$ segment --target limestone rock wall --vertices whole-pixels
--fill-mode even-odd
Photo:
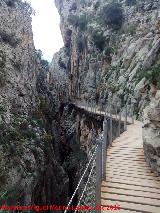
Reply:
[[[55,149],[56,139],[56,134],[53,130],[52,121],[58,117],[59,108],[60,102],[57,100],[56,91],[53,87],[52,90],[47,83],[47,70],[44,69],[44,62],[40,59],[34,46],[31,20],[32,8],[26,3],[20,0],[0,0],[0,194],[5,193],[4,197],[0,197],[0,202],[9,205],[29,205],[33,204],[37,205],[54,204],[65,205],[68,199],[68,187],[69,183],[67,175],[61,164],[58,160],[58,156],[60,155],[60,151]]]
[[[36,78],[39,72],[39,63],[36,58],[35,49],[33,41],[33,36],[31,24],[31,16],[32,10],[29,5],[18,0],[16,1],[1,0],[0,3],[0,103],[6,105],[9,111],[20,111],[27,112],[36,106],[36,100],[35,102],[36,94]]]
[[[154,171],[158,174],[160,174],[160,90],[158,90],[155,97],[152,101],[150,105],[144,110],[144,121],[143,132],[144,148],[145,156],[147,161],[151,167],[153,171]]]
[[[135,114],[137,118],[154,95],[157,87],[150,77],[146,74],[147,70],[152,68],[153,65],[159,61],[159,52],[160,48],[159,43],[159,28],[160,6],[157,0],[152,1],[148,0],[142,1],[134,1],[134,4],[127,4],[125,0],[120,2],[121,8],[123,12],[123,22],[121,28],[117,30],[112,29],[103,23],[103,16],[102,12],[106,5],[113,1],[86,1],[73,1],[62,0],[60,1],[55,1],[61,17],[61,29],[66,49],[68,49],[70,59],[68,69],[69,76],[68,74],[70,89],[70,96],[83,99],[85,97],[94,99],[98,99],[105,104],[107,99],[112,96],[114,103],[117,97],[124,103],[131,98],[135,104]],[[61,59],[65,61],[65,56]]]

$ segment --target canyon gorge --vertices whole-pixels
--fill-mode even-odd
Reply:
[[[54,55],[51,64],[44,60],[40,51],[35,49],[31,22],[34,11],[27,2],[19,0],[0,0],[0,193],[7,193],[0,200],[1,204],[16,205],[45,205],[49,204],[66,205],[73,193],[89,159],[90,151],[95,144],[96,139],[103,128],[103,116],[95,117],[74,105],[76,101],[93,100],[105,108],[109,102],[121,104],[124,114],[124,107],[127,102],[130,109],[134,104],[134,118],[143,122],[143,141],[145,157],[147,162],[156,174],[160,175],[160,2],[156,0],[121,0],[117,1],[107,0],[54,0],[61,19],[60,27],[64,43],[64,47]],[[73,203],[77,204],[78,193]],[[55,213],[61,212],[57,210]]]

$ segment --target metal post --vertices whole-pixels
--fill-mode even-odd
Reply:
[[[132,110],[131,114],[132,118],[132,124],[134,124],[134,104],[132,104],[132,108],[131,106]]]
[[[100,138],[98,141],[97,139],[98,148],[97,146],[96,157],[96,206],[101,206],[101,191],[102,175],[102,141]],[[98,213],[99,213],[99,211],[95,211]]]
[[[92,111],[94,114],[94,101],[92,99]]]
[[[91,101],[91,113],[92,111],[92,99]]]
[[[103,123],[103,129],[104,133],[103,138],[104,136],[103,141],[103,147],[102,145],[103,151],[103,180],[106,180],[106,163],[107,149],[107,123],[106,116]]]
[[[125,112],[125,125],[124,123],[125,127],[124,126],[125,130],[126,132],[127,130],[127,105],[126,103]]]
[[[111,113],[110,120],[110,146],[112,146],[112,142],[113,138],[112,133],[112,115]]]
[[[117,118],[117,101],[116,104],[116,108],[115,106],[116,116],[116,120]]]
[[[105,117],[107,114],[107,108],[105,104]]]
[[[112,115],[112,109],[111,111],[112,107],[112,103],[110,103],[110,118]]]
[[[121,107],[120,110],[119,116],[118,129],[118,137],[120,137],[121,131]]]

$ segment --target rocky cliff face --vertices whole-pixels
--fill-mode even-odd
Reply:
[[[0,45],[0,94],[0,98],[1,104],[4,104],[9,111],[19,111],[28,112],[32,107],[36,107],[35,98],[36,100],[36,78],[39,71],[38,62],[36,58],[35,50],[33,42],[33,37],[31,25],[31,16],[32,10],[27,3],[23,3],[20,1],[5,1],[1,0],[0,3]]]
[[[95,99],[96,94],[97,96],[104,101],[108,96],[112,95],[113,99],[117,96],[124,102],[131,97],[134,97],[136,105],[136,110],[137,114],[141,111],[155,93],[159,86],[154,80],[154,71],[150,71],[153,76],[149,76],[148,69],[151,70],[153,65],[159,61],[159,4],[157,0],[153,1],[122,1],[119,3],[109,3],[113,1],[67,1],[63,0],[61,1],[55,1],[61,17],[61,28],[65,46],[70,54],[70,64],[69,68],[70,90],[71,95],[77,97],[87,97]],[[114,17],[114,11],[118,11],[118,15]],[[63,62],[65,57],[61,58]]]
[[[31,22],[31,18],[32,10],[30,6],[20,0],[1,0],[0,3],[0,204],[12,205],[49,204],[65,204],[68,196],[68,176],[58,160],[57,154],[54,147],[55,141],[52,130],[52,121],[58,111],[59,103],[56,97],[56,93],[55,89],[50,89],[47,83],[47,63],[43,60],[35,49],[33,41]]]
[[[156,171],[157,174],[160,174],[160,92],[159,90],[156,94],[156,96],[152,99],[151,103],[144,111],[144,121],[143,134],[144,146],[144,150],[146,157],[147,162],[149,163],[153,171]]]
[[[128,102],[129,107],[134,103],[134,113],[136,118],[141,118],[143,110],[150,104],[160,89],[160,12],[160,5],[158,0],[147,0],[143,1],[129,0],[118,1],[106,0],[95,0],[90,1],[80,0],[77,1],[73,0],[68,1],[64,0],[59,1],[55,0],[61,19],[61,29],[65,45],[65,55],[58,56],[57,60],[63,62],[67,70],[69,82],[69,90],[70,98],[91,99],[101,102],[103,105],[107,105],[108,100],[115,102],[121,102],[122,106]],[[59,69],[64,73],[64,66],[60,62]],[[159,138],[157,147],[160,146]],[[51,72],[54,72],[51,66]],[[144,133],[144,138],[146,137]]]

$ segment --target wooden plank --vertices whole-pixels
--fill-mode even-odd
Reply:
[[[139,154],[144,155],[144,152],[140,150],[136,151],[138,150],[131,150],[127,149],[125,150],[121,150],[117,149],[117,150],[108,151],[108,154],[112,154],[112,155],[120,153],[125,155],[125,153],[128,153],[131,154],[129,153],[133,154],[131,153],[135,154]]]
[[[151,198],[155,198],[159,200],[159,204],[160,202],[160,194],[155,193],[151,192],[135,191],[137,190],[129,189],[120,189],[109,187],[103,187],[101,188],[101,192],[102,192],[106,193],[105,192],[109,193],[118,194],[129,195],[143,197]]]
[[[120,159],[118,159],[115,161],[116,160],[111,161],[111,160],[107,162],[107,165],[116,166],[122,166],[126,167],[124,166],[128,167],[126,166],[132,167],[133,166],[137,166],[143,169],[143,168],[147,168],[151,170],[150,166],[144,161],[145,162],[141,161],[142,162],[138,161],[130,161],[132,160],[128,161],[120,161]]]
[[[110,159],[118,159],[116,160],[120,159],[124,159],[122,158],[127,159],[136,159],[134,158],[139,159],[141,159],[145,161],[146,161],[144,155],[135,154],[131,153],[133,154],[125,154],[125,155],[118,153],[120,154],[113,154],[115,155],[107,154],[106,158],[107,157],[106,161],[107,160],[108,161]]]
[[[106,158],[107,162],[114,161],[112,160],[120,162],[119,161],[119,160],[127,162],[129,161],[136,160],[141,161],[145,163],[146,163],[146,161],[144,157],[142,156],[127,156],[121,157],[123,156],[120,157],[112,155],[114,156],[109,155],[111,156],[107,156],[107,160]]]
[[[122,167],[118,166],[120,167],[113,166],[115,167],[109,167],[107,164],[106,171],[112,170],[111,171],[113,170],[121,172],[125,172],[123,173],[128,172],[132,171],[130,172],[140,173],[144,173],[145,172],[147,176],[147,174],[152,175],[156,175],[149,169],[150,170],[146,169],[143,169],[143,170],[140,168],[141,169],[137,168],[124,167],[126,168]]]
[[[101,198],[104,199],[114,200],[117,201],[117,200],[119,201],[123,201],[130,202],[138,204],[146,204],[155,206],[160,207],[160,200],[151,198],[147,198],[138,196],[134,197],[136,196],[127,195],[119,194],[106,193],[102,192],[101,194]]]
[[[132,177],[120,176],[122,177],[114,176],[108,176],[107,179],[107,181],[117,182],[124,183],[134,184],[137,185],[137,184],[139,185],[151,187],[160,188],[160,182],[158,180],[154,179],[150,180],[151,179],[144,179]]]
[[[144,170],[145,169],[150,170],[150,167],[146,164],[147,165],[143,164],[144,165],[136,163],[133,162],[129,164],[130,163],[120,163],[116,162],[118,163],[107,162],[107,166],[110,166],[115,168],[120,166],[125,168],[125,167],[129,168],[127,167],[138,168]]]
[[[125,149],[131,149],[138,150],[142,150],[142,148],[141,147],[137,147],[123,146],[115,146],[111,148],[108,150],[112,150],[113,148],[113,150],[120,149],[124,150]],[[114,145],[114,142],[113,143]]]
[[[108,157],[107,160],[108,162],[111,158],[111,161],[113,158],[113,160],[118,158],[119,159],[123,159],[121,160],[125,159],[123,160],[134,159],[141,160],[145,161],[145,160],[144,156],[133,156],[135,155],[129,156],[122,156],[124,155],[116,157],[115,155],[112,156],[111,154],[110,156],[106,156]]]
[[[127,164],[131,164],[132,166],[132,162],[134,164],[143,165],[147,165],[147,163],[143,160],[136,160],[136,157],[135,159],[131,158],[133,159],[123,159],[123,160],[120,158],[114,159],[108,158],[107,161],[107,163],[112,163],[113,164],[118,162],[124,164],[122,163]]]
[[[115,147],[117,148],[113,147],[113,149],[108,150],[108,153],[117,152],[126,151],[135,152],[139,152],[143,153],[145,152],[141,149],[136,149],[133,147],[132,149],[131,147],[127,148],[123,148],[123,149],[120,147]]]
[[[120,175],[125,173],[127,175],[132,175],[135,176],[133,175],[142,176],[142,175],[145,176],[147,179],[147,177],[152,178],[157,178],[156,174],[148,173],[144,171],[124,171],[107,169],[106,172],[108,174],[113,174],[111,173],[115,174],[113,173],[118,174]]]
[[[158,213],[160,212],[160,208],[159,207],[151,206],[146,204],[146,205],[131,203],[121,201],[115,200],[117,201],[109,200],[110,199],[106,200],[102,199],[102,206],[111,205],[115,205],[119,204],[123,209],[136,211],[140,212],[151,213]]]
[[[144,173],[140,174],[133,172],[129,173],[131,172],[124,172],[126,173],[122,172],[121,172],[110,170],[111,171],[106,171],[107,175],[110,176],[118,176],[116,175],[120,176],[133,177],[137,178],[135,177],[138,177],[142,179],[147,179],[154,180],[152,179],[160,181],[160,177],[156,176],[158,177],[152,175],[148,175],[148,176]]]
[[[125,177],[127,178],[121,178],[123,177],[119,178],[113,178],[107,177],[107,181],[118,183],[125,183],[129,185],[143,186],[145,187],[156,188],[160,189],[160,183],[158,181],[142,180],[134,178],[133,179],[131,178]]]
[[[139,175],[135,174],[126,174],[128,173],[125,174],[121,173],[117,174],[119,173],[106,172],[107,177],[113,177],[111,178],[122,176],[120,177],[133,178],[137,178],[138,180],[138,178],[142,180],[149,180],[156,181],[160,181],[160,178],[152,176]]]
[[[133,147],[141,147],[142,149],[142,143],[143,145],[142,140],[143,139],[140,139],[136,141],[134,141],[131,137],[133,136],[130,135],[130,139],[127,140],[122,138],[121,136],[121,141],[117,142],[114,141],[113,143],[113,147],[115,147],[128,146]]]
[[[160,194],[160,190],[156,188],[152,188],[148,187],[138,186],[130,184],[122,183],[116,183],[107,181],[103,181],[102,184],[102,186],[114,187],[115,188],[130,189],[141,191],[148,192],[153,192],[159,194]]]
[[[125,149],[127,150],[118,150],[108,151],[107,153],[111,155],[112,153],[112,155],[122,153],[120,154],[124,154],[124,157],[126,153],[129,154],[139,154],[144,155],[144,152],[140,151],[142,150],[135,151],[137,150],[131,150]]]

